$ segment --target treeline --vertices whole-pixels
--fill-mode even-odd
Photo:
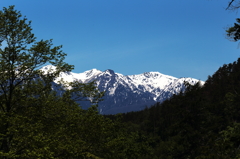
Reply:
[[[175,95],[170,99],[162,103],[158,103],[149,108],[139,112],[133,112],[122,114],[122,121],[127,126],[129,131],[136,132],[147,138],[150,154],[141,158],[180,159],[193,158],[204,159],[208,158],[225,159],[240,158],[240,58],[235,62],[221,67],[211,76],[209,76],[203,87],[198,83],[193,86],[188,86],[186,92]],[[107,116],[113,120],[116,116]]]

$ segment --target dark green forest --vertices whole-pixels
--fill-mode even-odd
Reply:
[[[97,107],[103,96],[103,92],[98,91],[94,83],[84,84],[76,82],[68,83],[61,81],[52,87],[54,79],[59,76],[60,72],[73,70],[73,66],[63,62],[66,54],[61,50],[62,46],[53,46],[52,40],[38,40],[32,32],[31,22],[12,6],[0,10],[0,158],[5,159],[102,159],[189,159],[193,158],[200,159],[219,159],[240,158],[240,58],[235,62],[223,65],[213,75],[208,77],[204,85],[196,84],[192,86],[187,83],[185,92],[175,95],[162,103],[158,103],[141,111],[114,115],[102,115],[98,113]],[[228,36],[232,37],[235,41],[239,40],[238,24],[236,24],[227,31]],[[77,104],[77,100],[90,100],[93,105],[85,111]],[[38,69],[47,64],[55,65],[57,70],[45,73]],[[56,89],[61,91],[61,94],[57,94]],[[69,87],[73,89],[63,89]]]
[[[219,159],[224,158],[240,158],[240,97],[240,58],[238,60],[230,64],[221,66],[213,75],[208,77],[206,83],[202,86],[197,83],[196,85],[192,86],[189,85],[186,92],[175,95],[170,99],[162,103],[158,103],[149,108],[139,112],[133,112],[125,114],[122,114],[122,122],[125,123],[129,131],[134,132],[138,132],[140,136],[147,140],[149,148],[149,154],[142,158],[183,158],[215,158]],[[113,120],[116,116],[109,116]]]

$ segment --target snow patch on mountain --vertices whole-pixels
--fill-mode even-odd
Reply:
[[[93,70],[89,70],[82,73],[65,72],[61,72],[59,76],[59,77],[56,78],[55,82],[56,82],[62,79],[67,82],[79,81],[80,82],[86,83],[96,76],[97,75],[101,73],[102,73],[102,71],[95,69],[91,69]],[[49,71],[51,73],[52,71],[56,71],[56,67],[52,65],[48,65],[43,67],[39,70],[42,70],[46,75]]]

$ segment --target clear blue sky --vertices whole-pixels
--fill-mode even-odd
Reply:
[[[156,71],[177,77],[191,77],[202,80],[206,80],[208,76],[213,74],[219,67],[237,60],[240,54],[240,50],[237,42],[232,42],[227,39],[225,33],[225,29],[233,24],[239,15],[235,12],[225,10],[228,0],[131,0],[28,0],[2,0],[0,5],[1,9],[10,5],[15,5],[15,8],[32,21],[33,32],[39,40],[53,39],[54,45],[63,45],[63,51],[68,54],[65,61],[76,66],[73,72],[80,73],[95,68],[103,71],[107,69],[111,69],[119,73],[126,75],[139,74],[145,72]]]

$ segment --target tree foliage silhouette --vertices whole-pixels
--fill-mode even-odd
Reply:
[[[91,154],[90,151],[86,151],[87,147],[84,140],[77,135],[77,131],[84,131],[76,124],[83,120],[83,116],[89,114],[92,110],[97,111],[94,105],[91,110],[85,111],[80,109],[78,104],[73,100],[73,96],[76,99],[89,98],[95,106],[103,94],[95,87],[94,83],[84,84],[76,82],[70,83],[59,82],[58,84],[54,84],[54,80],[59,76],[60,72],[72,71],[73,66],[63,62],[66,54],[61,50],[62,46],[53,46],[52,40],[42,40],[38,41],[32,32],[31,23],[27,18],[22,16],[20,12],[14,9],[14,5],[7,8],[4,7],[0,14],[0,154],[1,158],[53,158],[59,156],[79,156],[83,154]],[[40,68],[47,64],[55,65],[55,69],[47,72],[41,71]],[[97,113],[93,113],[93,117],[99,118]],[[91,116],[84,122],[90,122]],[[57,90],[61,92],[61,95],[57,94]],[[69,87],[73,88],[70,90],[66,89]]]

